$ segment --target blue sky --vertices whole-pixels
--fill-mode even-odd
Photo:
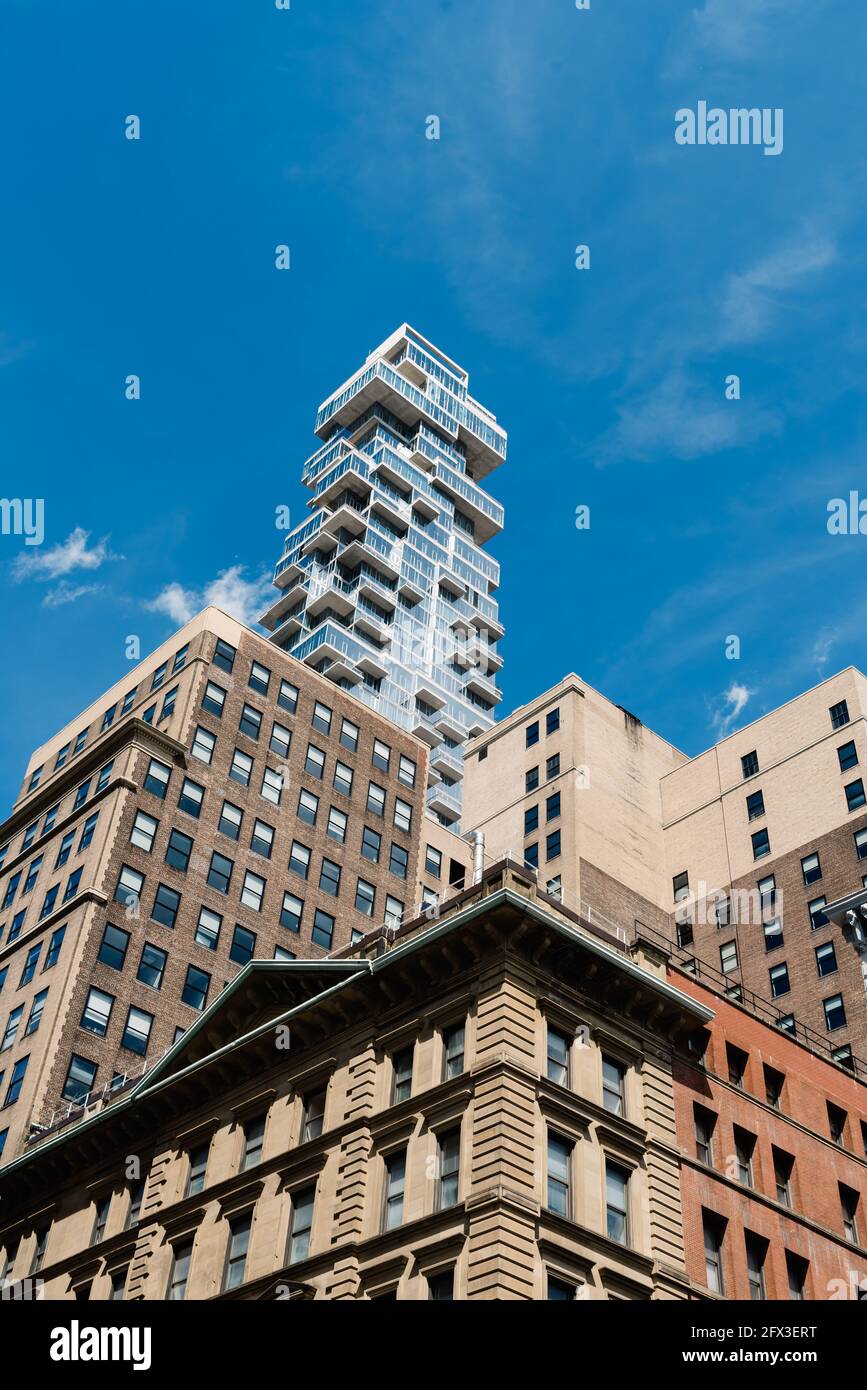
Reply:
[[[865,537],[827,534],[827,501],[867,485],[863,387],[867,358],[864,220],[867,13],[843,0],[592,0],[589,12],[549,0],[296,0],[283,12],[266,0],[138,0],[58,6],[45,0],[7,0],[0,18],[0,120],[5,133],[0,268],[0,434],[3,496],[45,498],[44,546],[0,535],[0,600],[6,661],[0,691],[0,803],[14,797],[29,751],[124,673],[127,634],[150,650],[209,595],[254,612],[279,548],[275,506],[303,515],[300,463],[311,449],[314,408],[405,318],[470,370],[472,391],[510,431],[509,461],[489,482],[507,508],[507,530],[492,548],[503,566],[504,711],[574,670],[689,753],[847,664],[865,665]],[[784,151],[675,144],[675,111],[698,104],[784,108]],[[276,244],[291,245],[292,271],[274,270]],[[141,375],[142,400],[124,399],[127,374]],[[575,270],[575,245],[591,246],[590,271]],[[123,138],[128,114],[141,117],[141,140]],[[725,400],[725,378],[741,377],[741,400]],[[440,116],[441,140],[424,139],[428,115]],[[589,531],[573,525],[578,504],[591,506]],[[725,638],[740,637],[741,660],[725,659]]]

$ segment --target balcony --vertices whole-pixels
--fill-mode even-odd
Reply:
[[[442,693],[439,684],[430,677],[419,674],[416,679],[414,695],[436,710],[442,709],[446,704],[446,700]]]
[[[448,713],[442,713],[434,718],[435,727],[446,737],[456,742],[462,742],[467,736],[466,728],[460,724]]]
[[[443,736],[436,728],[429,718],[415,710],[411,722],[411,732],[418,738],[425,742],[432,748],[438,747],[443,742]]]
[[[364,563],[371,566],[391,580],[397,580],[400,574],[399,563],[396,563],[373,544],[356,539],[347,544],[341,555],[341,562],[349,568],[354,568],[358,564]]]
[[[504,508],[469,479],[439,460],[433,465],[433,474],[443,491],[454,500],[461,502],[461,509],[473,521],[476,539],[481,543],[491,538],[504,528]]]
[[[464,774],[463,760],[456,751],[448,748],[444,745],[441,745],[431,752],[430,761],[431,768],[438,773],[454,779],[461,779]]]
[[[312,619],[324,611],[330,609],[346,618],[355,610],[354,600],[346,591],[347,585],[335,573],[323,582],[315,585],[315,596],[309,599],[307,606],[308,615]]]
[[[440,782],[428,792],[427,806],[452,824],[460,819],[461,810],[460,799],[453,789]]]
[[[319,537],[320,544],[324,533],[336,537],[338,532],[342,529],[347,531],[354,536],[362,535],[366,529],[366,522],[359,508],[345,502],[334,511],[325,513]]]
[[[375,490],[370,501],[371,512],[379,514],[386,522],[404,535],[408,532],[411,519],[411,509],[407,502],[399,501],[384,493]]]
[[[502,693],[496,686],[493,681],[481,673],[479,669],[474,669],[465,683],[465,689],[484,699],[499,703],[502,699]]]

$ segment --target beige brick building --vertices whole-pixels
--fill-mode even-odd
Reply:
[[[124,1084],[163,1053],[251,958],[321,957],[380,921],[396,921],[460,883],[469,848],[423,812],[428,746],[217,609],[206,609],[31,757],[19,798],[0,830],[0,1143],[5,1161],[20,1150],[35,1126],[52,1126],[93,1092]]]
[[[453,901],[436,922],[423,918],[394,933],[380,931],[331,960],[251,962],[132,1090],[39,1142],[0,1172],[2,1270],[8,1278],[40,1277],[47,1298],[682,1299],[693,1293],[685,1268],[671,1071],[673,1053],[699,1034],[713,1011],[667,982],[663,956],[641,940],[628,947],[537,894],[532,875],[503,863]]]

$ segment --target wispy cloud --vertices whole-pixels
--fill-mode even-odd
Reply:
[[[720,343],[750,343],[760,339],[772,328],[775,314],[785,306],[779,298],[793,289],[811,288],[811,279],[832,265],[838,256],[834,239],[828,234],[806,228],[742,274],[732,274],[728,279],[723,299]]]
[[[796,14],[815,7],[815,0],[706,0],[703,6],[690,12],[688,39],[706,54],[720,59],[756,62],[766,56],[768,42],[778,43],[779,25],[790,25]]]
[[[756,691],[741,682],[733,681],[729,686],[715,701],[711,711],[711,724],[718,738],[726,737]]]
[[[810,651],[809,663],[820,678],[824,676],[829,662],[832,649],[836,646],[838,639],[838,632],[833,629],[824,629],[817,637]]]
[[[108,547],[108,536],[91,546],[89,542],[91,533],[77,526],[64,541],[48,548],[35,548],[19,553],[12,567],[12,578],[18,582],[28,579],[44,582],[56,579],[78,570],[92,571],[98,569],[105,561],[123,558],[111,553]]]
[[[73,603],[86,596],[104,591],[104,585],[71,585],[63,580],[56,588],[49,591],[42,600],[42,606],[50,608],[63,606]]]
[[[270,576],[264,575],[250,580],[245,577],[245,566],[235,565],[219,573],[216,578],[200,589],[186,588],[176,581],[166,585],[156,597],[144,605],[148,610],[162,613],[178,624],[185,623],[203,608],[212,604],[247,624],[254,624],[273,596]]]

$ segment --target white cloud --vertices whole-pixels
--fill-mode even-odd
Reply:
[[[101,592],[104,586],[89,584],[75,586],[62,581],[57,587],[51,590],[44,596],[41,604],[45,607],[58,607],[75,602],[79,599],[90,594]]]
[[[92,547],[88,546],[91,533],[77,526],[64,541],[47,549],[35,548],[23,552],[17,556],[12,569],[12,577],[17,581],[32,578],[42,582],[59,578],[78,570],[92,571],[97,569],[107,560],[123,558],[111,553],[108,548],[108,537],[103,538]]]
[[[837,259],[836,243],[829,236],[806,229],[802,233],[758,262],[743,274],[733,274],[728,278],[722,306],[721,342],[755,342],[770,329],[775,311],[779,306],[778,296],[790,290],[809,288],[809,278],[823,271]]]
[[[756,61],[766,57],[765,40],[779,43],[779,26],[790,26],[797,12],[806,10],[814,5],[814,0],[705,0],[705,4],[691,13],[691,37],[695,46],[721,59]]]
[[[176,581],[166,585],[156,597],[145,605],[148,610],[163,613],[179,625],[186,622],[202,609],[210,605],[216,606],[246,624],[254,624],[273,596],[270,578],[267,574],[251,580],[244,578],[245,566],[235,565],[219,573],[216,578],[201,589],[187,589]]]
[[[824,676],[830,657],[831,651],[837,644],[840,635],[835,629],[823,629],[816,639],[811,649],[809,660],[812,667],[820,678]]]
[[[725,738],[731,730],[732,725],[742,712],[750,699],[756,692],[744,684],[733,681],[728,688],[717,700],[716,707],[712,712],[712,723],[718,738]]]

